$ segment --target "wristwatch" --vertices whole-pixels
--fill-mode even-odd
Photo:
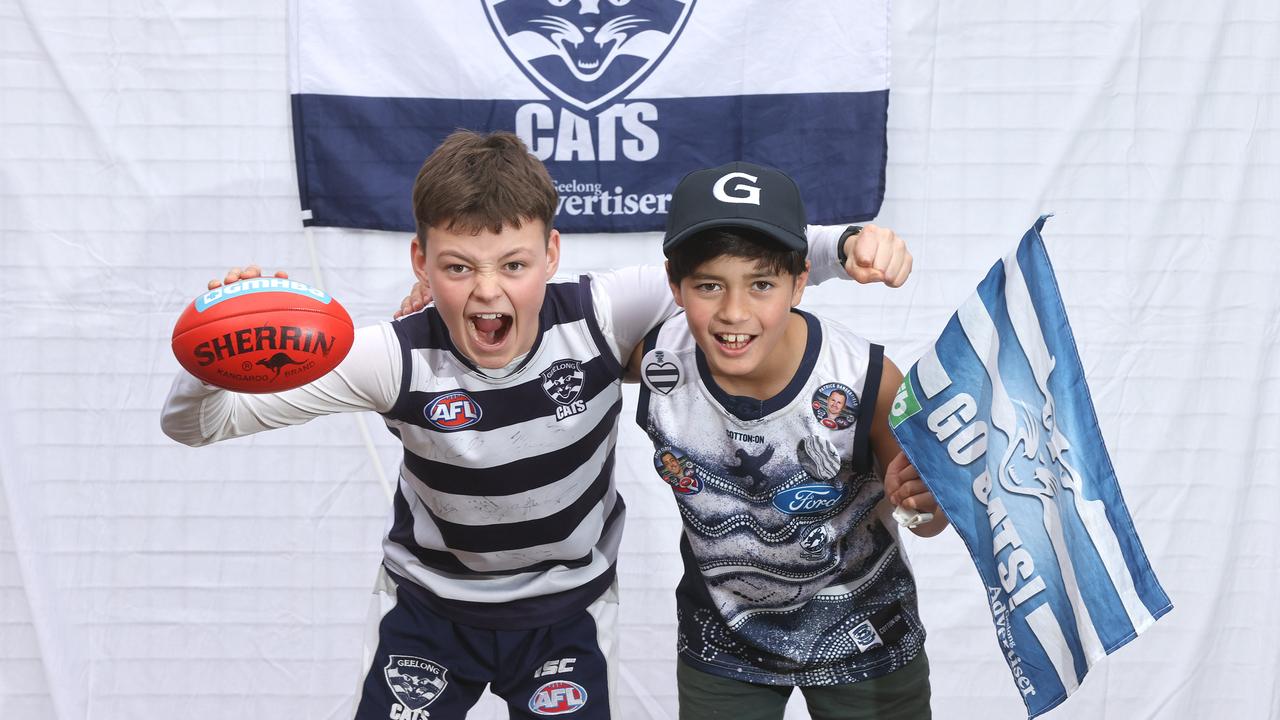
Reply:
[[[842,268],[846,265],[848,258],[845,248],[845,243],[848,238],[858,235],[862,230],[862,226],[850,225],[844,231],[838,240],[837,251],[838,260]]]

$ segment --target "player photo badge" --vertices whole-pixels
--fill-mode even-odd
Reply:
[[[653,392],[663,395],[667,395],[680,385],[684,377],[683,369],[675,354],[669,351],[658,349],[654,349],[645,354],[641,364],[642,376],[643,383]]]
[[[815,392],[812,399],[812,406],[815,416],[823,426],[833,430],[845,430],[854,424],[860,401],[852,389],[840,383],[831,382],[820,386]]]
[[[697,494],[701,489],[701,485],[696,475],[692,461],[679,448],[671,447],[663,447],[656,452],[654,458],[655,467],[660,477],[671,486],[676,493],[686,495]]]
[[[448,684],[446,678],[447,668],[433,661],[415,656],[391,655],[384,671],[385,678],[397,701],[409,711],[417,711],[429,705],[444,691]]]

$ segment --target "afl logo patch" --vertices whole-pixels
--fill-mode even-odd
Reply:
[[[424,408],[424,413],[426,420],[439,429],[449,431],[462,429],[475,424],[481,419],[482,412],[480,407],[467,393],[460,391],[453,391],[439,396]]]
[[[584,385],[584,376],[580,362],[576,360],[565,359],[557,361],[541,374],[542,387],[547,395],[558,404],[566,405],[577,399]]]
[[[845,430],[854,424],[859,405],[859,399],[852,389],[842,383],[832,382],[820,386],[815,392],[811,401],[814,415],[823,426],[835,430]]]
[[[554,680],[543,685],[534,692],[529,701],[529,709],[538,715],[548,716],[572,714],[585,706],[587,702],[587,692],[581,685],[565,680]]]
[[[683,370],[675,354],[669,351],[658,349],[654,349],[645,354],[641,366],[642,382],[652,391],[662,395],[667,395],[681,384],[684,378]]]

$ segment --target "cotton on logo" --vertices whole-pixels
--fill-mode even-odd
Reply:
[[[726,187],[729,181],[735,179],[743,179],[753,183],[758,181],[758,177],[745,173],[737,172],[727,174],[719,179],[713,187],[713,196],[718,200],[728,203],[760,205],[760,188],[745,182],[735,184],[731,187]],[[732,195],[727,191],[733,191]]]
[[[424,409],[424,415],[431,424],[443,430],[456,430],[470,426],[478,422],[481,417],[481,410],[479,405],[464,392],[458,391],[443,395],[437,398]]]
[[[535,691],[529,702],[529,707],[531,711],[539,715],[561,715],[573,713],[585,706],[587,699],[587,692],[583,687],[575,683],[562,680],[556,680],[545,684]]]

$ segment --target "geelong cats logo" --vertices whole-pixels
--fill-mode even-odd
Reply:
[[[541,376],[542,387],[549,398],[558,404],[555,411],[557,422],[571,416],[585,411],[587,405],[579,397],[584,385],[584,374],[579,361],[567,359],[563,359],[552,364]]]
[[[384,668],[385,680],[399,704],[409,711],[417,711],[431,704],[448,685],[446,678],[447,668],[431,660],[413,656],[391,655],[388,663]]]
[[[587,112],[599,107],[635,85],[657,66],[680,34],[696,0],[483,0],[492,27],[500,42],[526,75],[548,94]]]

